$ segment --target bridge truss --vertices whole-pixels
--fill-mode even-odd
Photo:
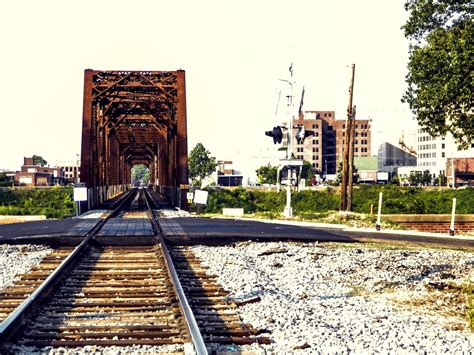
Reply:
[[[84,87],[82,139],[81,162],[81,180],[92,192],[91,199],[94,205],[106,197],[110,197],[110,191],[122,190],[131,183],[131,167],[136,164],[144,164],[149,168],[151,185],[178,189],[180,197],[176,204],[185,209],[188,181],[186,103],[185,82],[185,74],[184,70],[172,71],[100,71],[85,69]]]

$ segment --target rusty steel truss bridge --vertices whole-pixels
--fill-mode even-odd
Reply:
[[[168,196],[173,205],[187,209],[186,196],[188,185],[187,135],[186,109],[185,70],[171,71],[102,71],[85,69],[84,87],[81,162],[81,181],[88,189],[88,210],[109,198],[127,189],[131,183],[131,167],[136,164],[143,164],[148,167],[150,175],[150,183],[154,189],[158,189]]]

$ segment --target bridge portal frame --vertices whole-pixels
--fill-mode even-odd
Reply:
[[[86,69],[84,73],[84,85],[81,160],[81,180],[91,191],[93,201],[98,201],[95,191],[106,191],[111,187],[130,185],[130,170],[133,164],[144,163],[150,170],[150,183],[178,190],[176,205],[183,209],[188,209],[186,194],[188,190],[187,124],[186,107],[185,71],[110,71]],[[149,127],[140,135],[142,142],[132,149],[133,143],[121,142],[118,137],[126,133],[134,140],[141,125]],[[123,128],[129,117],[133,118],[126,127],[127,131]],[[129,154],[124,155],[128,148]],[[88,204],[93,207],[95,203]]]

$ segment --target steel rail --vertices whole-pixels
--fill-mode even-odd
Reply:
[[[157,217],[155,210],[151,207],[150,202],[152,198],[147,190],[144,188],[147,206],[152,215],[151,219],[153,228],[158,236],[169,274],[181,308],[183,312],[187,326],[191,336],[194,348],[194,349],[198,355],[207,355],[208,353],[205,343],[198,325],[183,289],[175,268],[169,251],[166,242],[162,236],[162,232],[156,219]]]
[[[116,216],[133,194],[134,189],[131,189],[112,212],[105,218],[98,223],[85,235],[84,239],[56,268],[38,287],[37,289],[0,323],[0,344],[4,343],[16,333],[33,309],[35,309],[45,298],[49,296],[54,289],[60,279],[64,274],[71,267],[78,257],[88,246],[93,238],[108,220]]]

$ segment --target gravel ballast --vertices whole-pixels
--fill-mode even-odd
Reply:
[[[191,248],[209,268],[208,272],[218,276],[218,282],[236,298],[260,297],[260,301],[239,307],[239,312],[244,322],[268,331],[275,344],[244,346],[240,350],[264,350],[277,352],[320,353],[468,353],[474,352],[474,336],[468,328],[466,318],[467,306],[463,290],[474,282],[474,254],[439,249],[406,250],[355,246],[345,247],[336,244],[268,243],[243,242],[232,246],[207,247],[197,246]]]
[[[18,274],[26,273],[33,267],[41,262],[43,258],[53,251],[51,248],[43,245],[28,245],[0,245],[0,290],[13,284]]]

